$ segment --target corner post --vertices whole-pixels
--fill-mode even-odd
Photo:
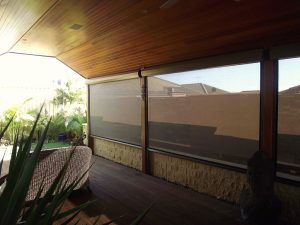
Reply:
[[[142,172],[146,174],[150,174],[149,156],[148,149],[148,82],[147,77],[142,77],[141,72],[139,70],[138,74],[140,78],[141,90],[141,136],[142,156]]]
[[[94,141],[92,137],[90,136],[91,132],[90,115],[90,86],[88,83],[87,88],[87,127],[88,125],[87,130],[87,135],[86,133],[87,137],[86,136],[87,140],[87,144],[89,148],[90,147],[92,149],[92,153],[93,155],[95,154],[94,149]]]
[[[266,153],[273,161],[275,166],[277,158],[276,156],[277,136],[277,114],[278,108],[277,110],[278,98],[278,61],[270,58],[269,50],[264,50],[263,60],[261,64],[261,99],[260,106],[261,110],[260,115],[261,124],[260,137],[260,150]]]

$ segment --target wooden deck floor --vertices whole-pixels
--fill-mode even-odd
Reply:
[[[141,224],[146,225],[207,225],[227,225],[239,224],[239,212],[237,208],[232,205],[208,196],[192,191],[188,189],[151,176],[145,175],[135,170],[101,158],[94,156],[95,163],[90,172],[90,186],[92,195],[85,190],[78,191],[73,193],[68,203],[68,207],[72,206],[92,198],[98,199],[95,204],[82,212],[80,216],[84,224],[92,224],[92,222],[97,216],[101,215],[101,222],[108,221],[121,215],[125,214],[127,215],[115,223],[121,225],[129,225],[132,220],[155,200],[155,204],[146,216]]]

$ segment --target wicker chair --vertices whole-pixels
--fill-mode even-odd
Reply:
[[[69,158],[73,149],[75,151],[71,159],[66,172],[65,176],[65,180],[70,184],[73,180],[82,175],[90,168],[92,152],[90,148],[85,146],[78,146],[74,149],[73,147],[61,149],[49,150],[41,152],[40,158],[36,168],[27,194],[26,201],[30,201],[34,199],[41,185],[42,180],[44,179],[44,187],[43,191],[42,196],[45,194],[64,165]],[[88,184],[88,179],[89,175],[88,172],[78,184],[75,189],[78,189]]]

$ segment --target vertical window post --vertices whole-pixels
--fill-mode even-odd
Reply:
[[[94,151],[94,141],[92,137],[90,136],[91,132],[90,115],[90,85],[87,85],[87,101],[88,99],[87,108],[87,133],[86,135],[88,148],[89,146],[92,150],[92,153],[95,154]]]
[[[139,74],[141,86],[141,94],[142,98],[141,105],[141,136],[142,156],[142,172],[147,173],[145,174],[150,174],[149,155],[147,148],[148,150],[148,88],[147,77],[142,77],[141,75],[141,71],[139,71]]]
[[[263,151],[276,163],[276,155],[277,133],[277,107],[278,85],[278,61],[270,59],[269,51],[265,49],[264,54],[263,61],[261,64],[261,104],[261,120],[260,143],[260,150]]]

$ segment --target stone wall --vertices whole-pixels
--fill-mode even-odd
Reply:
[[[282,203],[282,217],[283,221],[287,221],[292,224],[300,224],[300,187],[279,183],[277,182],[275,185],[275,191],[277,195],[280,199]]]
[[[185,186],[199,192],[224,200],[237,204],[239,203],[239,198],[242,190],[248,187],[246,174],[230,170],[204,164],[194,161],[170,156],[158,153],[150,152],[150,158],[151,172],[153,176],[159,177],[168,181]],[[94,153],[97,155],[113,161],[136,169],[141,170],[142,166],[141,149],[133,147],[100,139],[94,139]],[[300,187],[276,182],[275,186],[275,190],[282,203],[282,217],[284,221],[288,221],[292,224],[300,224]]]
[[[94,138],[94,154],[118,163],[140,170],[142,169],[142,154],[141,149],[135,147],[112,142],[106,140]]]
[[[152,175],[162,178],[168,181],[188,187],[196,191],[203,193],[232,202],[238,203],[240,193],[243,188],[247,187],[246,176],[245,174],[212,166],[207,165],[192,161],[173,157],[157,153],[150,153],[150,162]],[[136,169],[141,170],[142,166],[141,149],[101,139],[94,138],[94,154],[110,160]]]
[[[190,188],[201,193],[207,194],[212,196],[232,202],[238,203],[240,194],[243,188],[247,188],[246,174],[238,172],[203,164],[196,162],[179,158],[177,158],[157,153],[151,153],[151,170],[153,175],[174,183],[177,183]]]

